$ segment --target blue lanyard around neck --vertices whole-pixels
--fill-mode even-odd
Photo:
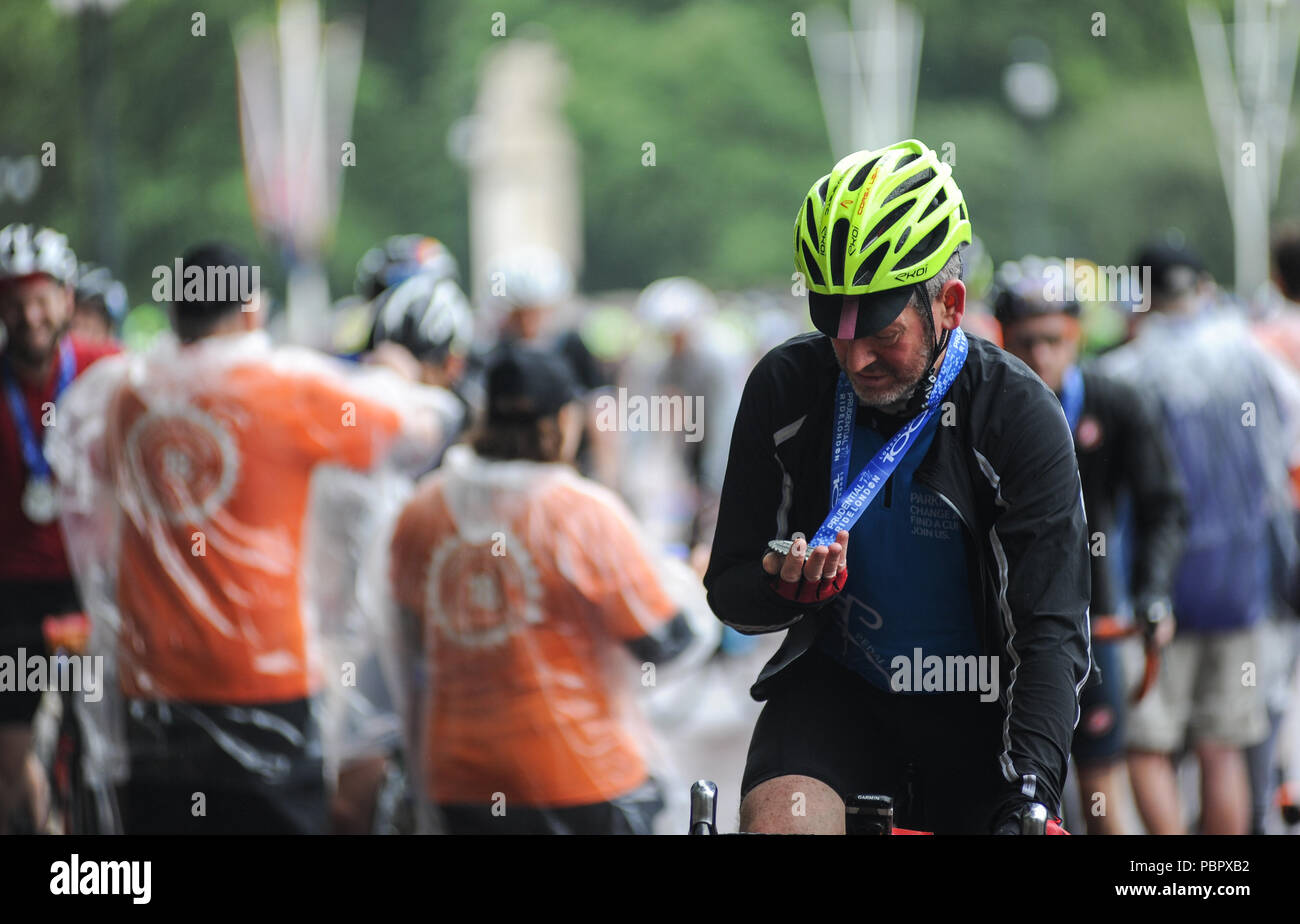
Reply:
[[[809,548],[831,544],[840,530],[850,530],[865,512],[939,406],[967,358],[969,347],[965,333],[959,328],[953,332],[935,384],[923,409],[891,438],[862,469],[846,492],[854,423],[858,401],[847,377],[842,371],[837,382],[835,421],[832,434],[830,513],[809,543]]]
[[[1084,384],[1081,372],[1077,365],[1071,365],[1064,374],[1061,393],[1059,398],[1069,426],[1071,434],[1075,432],[1080,418],[1084,402]]]
[[[0,363],[0,375],[3,375],[5,395],[17,430],[23,459],[28,472],[38,479],[50,479],[51,471],[41,449],[41,442],[37,438],[27,411],[27,405],[7,356]],[[65,338],[59,345],[59,371],[54,396],[56,400],[72,381],[75,375],[75,355],[70,345]]]

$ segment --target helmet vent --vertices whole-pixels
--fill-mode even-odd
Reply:
[[[805,215],[806,225],[808,233],[811,239],[816,240],[818,236],[815,221],[813,206],[811,201],[806,202]]]
[[[863,285],[870,282],[888,250],[888,243],[885,242],[869,255],[857,272],[852,285]]]
[[[832,284],[838,286],[843,285],[846,248],[850,225],[848,220],[842,218],[834,223],[832,231],[829,253],[829,260],[832,277]]]
[[[906,155],[899,160],[893,169],[896,171],[916,160],[920,158],[920,154],[914,152]]]
[[[823,205],[826,203],[830,177],[828,175],[822,182],[818,189],[819,196]]]
[[[905,243],[909,238],[912,227],[910,226],[905,227],[894,248],[894,253],[900,253]]]
[[[885,198],[884,202],[886,203],[934,179],[936,175],[935,170],[927,168],[919,173],[906,179]]]
[[[848,190],[852,191],[861,187],[870,173],[871,169],[879,162],[880,158],[876,157],[864,164],[854,176],[848,186]]]
[[[906,258],[906,262],[900,262],[895,269],[904,268],[923,261],[933,254],[947,237],[952,221],[950,216],[914,245]]]
[[[818,267],[814,256],[808,247],[806,243],[801,242],[801,246],[804,259],[804,264],[813,284],[820,286],[825,286],[825,281]]]
[[[865,252],[867,248],[884,234],[888,233],[895,223],[901,219],[914,204],[910,202],[899,205],[876,223],[871,233],[858,252]]]

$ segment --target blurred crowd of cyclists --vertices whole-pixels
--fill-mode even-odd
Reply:
[[[332,306],[331,350],[276,345],[261,292],[131,306],[110,269],[80,263],[59,232],[16,223],[0,230],[0,376],[0,654],[12,662],[58,653],[100,655],[105,666],[103,699],[14,687],[0,666],[0,832],[652,832],[667,793],[711,769],[671,765],[646,714],[649,693],[717,659],[744,657],[754,642],[715,622],[701,590],[737,407],[751,368],[768,349],[810,328],[803,300],[786,291],[716,292],[686,276],[656,280],[634,296],[586,297],[560,255],[537,246],[506,252],[492,264],[477,305],[447,246],[427,235],[395,235],[360,257],[353,294]],[[1131,795],[1146,832],[1262,833],[1300,824],[1300,749],[1295,722],[1300,500],[1300,230],[1277,230],[1270,289],[1250,305],[1221,289],[1191,247],[1162,241],[1142,249],[1131,263],[1152,269],[1143,312],[1131,304],[1044,296],[1062,261],[1029,256],[997,266],[975,243],[968,264],[966,329],[1022,358],[1061,399],[1075,436],[1094,551],[1092,616],[1139,628],[1131,642],[1097,640],[1095,677],[1084,690],[1073,758],[1080,794],[1066,823],[1093,833],[1137,833],[1119,808]],[[685,440],[680,428],[605,427],[596,408],[618,394],[702,402],[701,439]],[[239,249],[214,242],[185,251],[186,271],[249,267]],[[1190,805],[1178,762],[1196,756],[1200,796]],[[1159,655],[1157,674],[1134,696],[1145,654]]]

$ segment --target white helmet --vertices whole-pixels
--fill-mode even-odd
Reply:
[[[562,256],[553,250],[540,246],[526,246],[507,252],[491,263],[489,274],[489,292],[502,299],[510,307],[551,307],[563,303],[574,291],[574,280],[572,271]]]
[[[678,276],[660,279],[647,286],[639,296],[636,307],[636,313],[643,322],[656,329],[668,333],[679,331],[695,321],[702,320],[714,314],[718,308],[718,303],[712,292],[702,284],[690,278]]]
[[[385,341],[395,342],[409,350],[418,360],[437,361],[448,354],[463,355],[468,353],[473,339],[474,329],[472,310],[467,298],[452,278],[422,272],[382,293],[374,303],[375,316],[371,339],[371,347]]]
[[[66,236],[49,228],[35,229],[28,224],[15,223],[0,229],[0,279],[21,277],[44,272],[65,286],[74,283],[77,277],[77,258],[69,246]]]

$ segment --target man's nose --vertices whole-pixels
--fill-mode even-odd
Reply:
[[[874,363],[876,358],[867,338],[854,339],[856,340],[846,341],[848,345],[845,355],[845,364],[852,372],[857,372],[868,367]]]
[[[1031,365],[1037,370],[1046,369],[1050,363],[1052,356],[1052,350],[1050,344],[1044,341],[1039,341],[1034,344],[1031,350]]]
[[[41,323],[45,316],[44,308],[38,299],[26,299],[22,305],[22,312],[24,320],[29,327],[36,327]]]

